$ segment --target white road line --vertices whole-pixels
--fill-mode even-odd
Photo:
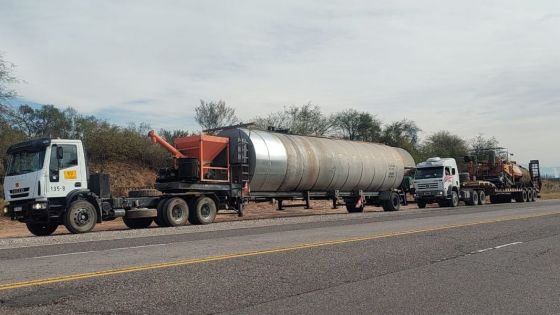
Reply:
[[[95,250],[89,251],[75,252],[59,254],[47,255],[42,256],[30,257],[32,259],[48,258],[53,257],[67,256],[74,255],[93,253],[109,251],[116,251],[120,250],[133,249],[150,247],[159,246],[163,246],[171,244],[172,243],[162,243],[158,244],[142,245],[138,246],[124,247],[115,248],[102,250]]]
[[[494,249],[497,249],[505,247],[515,245],[523,243],[521,242],[514,242],[512,243],[501,245],[494,247]]]
[[[472,254],[482,253],[484,252],[496,249],[504,248],[504,247],[521,244],[524,242],[514,242],[512,243],[511,243],[500,245],[494,247],[488,248],[483,249],[474,251],[469,254]]]

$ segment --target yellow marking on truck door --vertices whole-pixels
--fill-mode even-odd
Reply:
[[[64,179],[71,180],[77,179],[77,171],[75,170],[65,170],[64,173]]]

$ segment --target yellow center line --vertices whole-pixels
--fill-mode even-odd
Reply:
[[[300,244],[291,246],[222,255],[204,257],[200,258],[178,260],[169,262],[157,263],[91,272],[25,281],[10,283],[0,284],[0,291],[12,289],[50,284],[113,275],[142,271],[166,268],[196,264],[207,262],[227,260],[231,259],[292,251],[341,244],[364,241],[419,233],[444,230],[483,224],[487,224],[506,221],[520,220],[560,214],[559,212],[548,212],[539,214],[512,216],[466,223],[445,225],[430,228],[409,230],[403,231],[369,235],[365,236],[342,239]]]

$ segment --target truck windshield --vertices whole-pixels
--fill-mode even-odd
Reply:
[[[427,168],[419,168],[416,170],[415,179],[424,179],[435,178],[439,178],[443,177],[443,167],[429,167]]]
[[[45,155],[45,150],[32,152],[26,151],[14,152],[8,155],[7,162],[7,169],[6,176],[20,175],[37,171],[42,169],[44,161]]]

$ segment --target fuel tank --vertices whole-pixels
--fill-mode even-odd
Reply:
[[[239,128],[222,131],[219,135],[230,138],[230,147],[231,161],[235,160],[238,153],[239,141],[247,143],[250,184],[251,191],[266,192],[311,191],[329,191],[333,190],[346,191],[362,190],[367,191],[386,191],[399,186],[402,182],[405,169],[415,167],[415,163],[411,155],[405,150],[380,144],[316,137],[292,135],[258,130],[252,130]]]

